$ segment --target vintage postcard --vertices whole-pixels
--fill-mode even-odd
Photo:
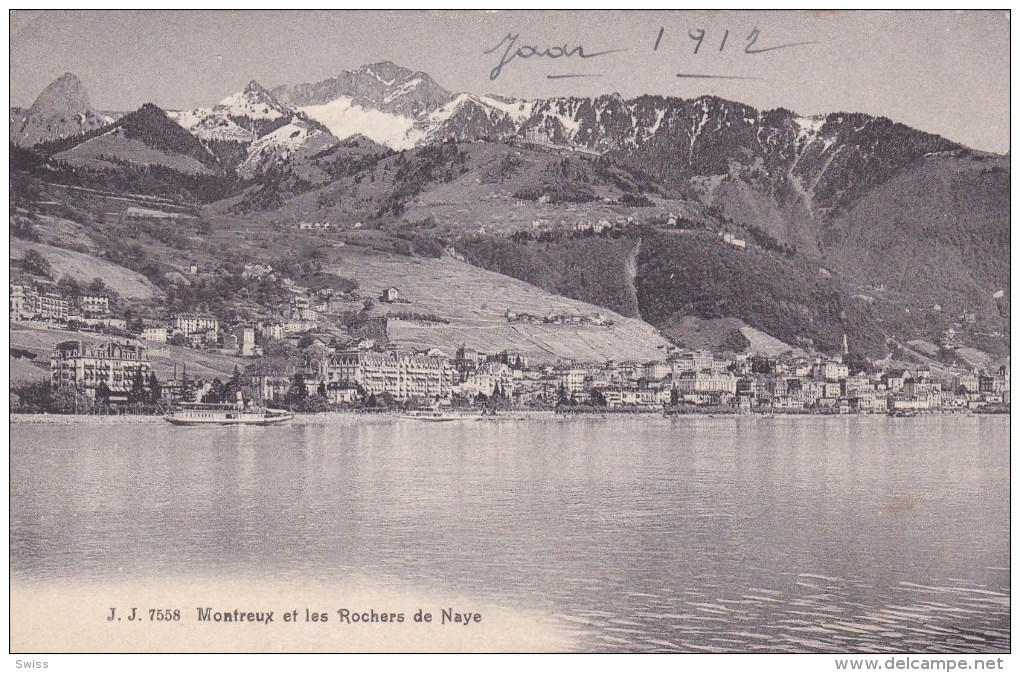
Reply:
[[[1010,13],[998,11],[15,11],[10,12],[9,330],[10,442],[10,647],[19,668],[42,668],[57,653],[340,653],[345,652],[828,653],[838,668],[999,667],[1011,649],[1010,468]]]

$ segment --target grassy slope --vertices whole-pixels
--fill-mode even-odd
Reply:
[[[548,243],[519,244],[500,236],[475,236],[458,241],[457,249],[465,254],[468,261],[482,267],[529,283],[554,293],[602,306],[626,316],[638,317],[638,307],[629,276],[628,264],[635,247],[634,241],[629,239],[586,238]]]
[[[584,360],[625,359],[648,359],[662,356],[667,342],[650,326],[638,320],[626,318],[596,306],[552,294],[520,281],[446,257],[442,259],[412,258],[388,254],[366,254],[348,249],[335,273],[357,279],[365,295],[378,296],[385,287],[396,286],[408,303],[376,306],[376,311],[431,313],[450,320],[450,324],[428,326],[402,321],[390,321],[389,335],[395,342],[419,346],[437,346],[452,351],[462,343],[487,352],[518,348],[539,361],[576,358]],[[611,327],[508,323],[504,316],[506,309],[542,316],[549,314],[589,315],[599,312],[616,323]]]
[[[110,168],[118,168],[115,164],[103,160],[107,158],[113,158],[141,166],[162,165],[185,173],[196,174],[212,174],[213,170],[191,157],[167,152],[152,148],[139,140],[124,137],[123,133],[119,130],[90,140],[69,150],[56,154],[54,158],[74,166],[90,166]]]
[[[652,197],[662,208],[620,208],[597,201],[581,204],[539,204],[534,201],[520,201],[513,196],[518,190],[552,182],[563,157],[552,152],[511,148],[501,143],[462,143],[457,148],[468,155],[463,165],[456,165],[450,182],[440,179],[430,182],[424,191],[408,201],[400,219],[415,221],[431,217],[438,222],[437,232],[445,234],[476,232],[482,227],[489,233],[529,228],[534,220],[543,219],[554,225],[564,221],[614,219],[620,215],[646,215],[651,212],[672,211],[692,219],[703,217],[700,207],[675,200]],[[280,207],[266,213],[251,213],[254,218],[288,221],[321,220],[350,224],[357,221],[367,221],[394,187],[394,177],[398,169],[399,154],[384,159],[373,169],[338,179],[323,187],[292,197]],[[610,179],[596,175],[590,160],[570,156],[573,173],[586,176],[593,191],[600,197],[619,197],[623,192]],[[322,180],[324,173],[311,162],[294,166],[294,173],[314,182]],[[509,156],[519,163],[511,170],[500,172],[500,164]],[[232,199],[216,208],[222,212],[239,199]]]
[[[98,277],[121,296],[127,298],[150,299],[162,292],[144,276],[112,263],[86,254],[39,243],[31,243],[9,236],[11,258],[20,259],[30,250],[36,250],[45,257],[52,267],[54,279],[58,279],[66,275],[80,282],[87,283]]]

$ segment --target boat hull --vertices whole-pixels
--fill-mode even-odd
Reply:
[[[452,415],[440,412],[438,413],[430,413],[416,414],[410,413],[400,414],[399,418],[408,420],[412,420],[428,422],[442,422],[465,421],[476,421],[481,418],[476,415]]]
[[[207,418],[209,419],[166,416],[165,420],[171,424],[177,426],[205,426],[209,425],[228,426],[263,426],[278,425],[294,419],[292,414],[283,415],[267,417],[225,419]]]

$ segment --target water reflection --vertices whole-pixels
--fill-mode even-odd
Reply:
[[[998,651],[1009,650],[1008,419],[954,416],[912,419],[874,417],[621,419],[429,424],[385,418],[343,419],[327,424],[272,428],[12,427],[12,575],[15,586],[43,588],[62,581],[130,583],[181,575],[259,582],[286,581],[295,586],[365,576],[369,585],[464,594],[514,610],[536,611],[579,633],[566,648],[619,651]]]

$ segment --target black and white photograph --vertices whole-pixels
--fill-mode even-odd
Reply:
[[[777,654],[793,670],[1006,670],[1011,652],[1010,459],[1010,11],[193,10],[10,10],[9,15],[9,665],[58,670],[62,654],[157,654],[168,666],[207,669],[175,654],[508,653],[671,653],[670,667],[754,670]]]

